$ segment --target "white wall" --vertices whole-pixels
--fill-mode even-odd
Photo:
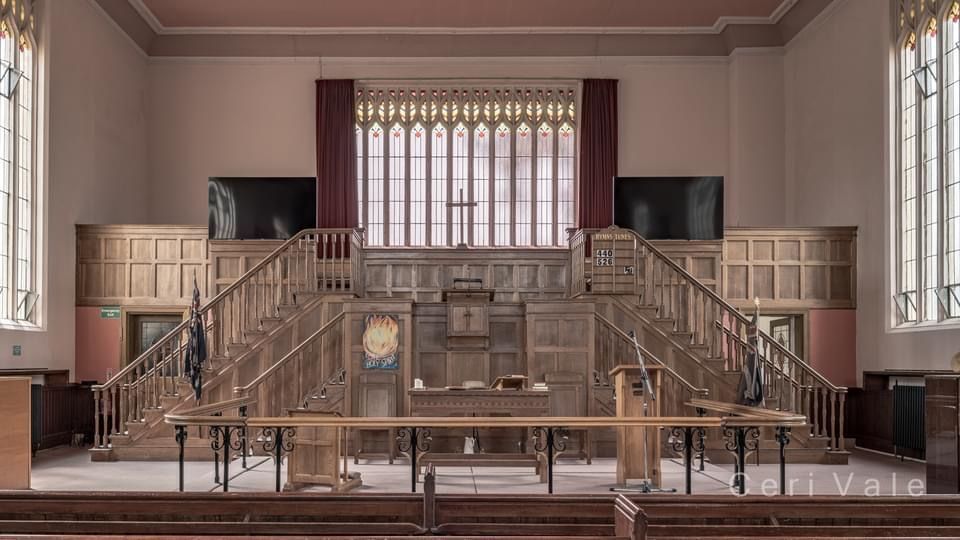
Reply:
[[[44,0],[40,6],[41,58],[48,93],[46,104],[47,161],[46,166],[46,245],[44,251],[47,260],[43,301],[44,329],[35,331],[0,330],[0,368],[23,367],[74,368],[75,302],[76,265],[75,260],[75,223],[125,223],[141,221],[146,209],[146,137],[144,105],[147,61],[128,39],[94,3],[87,0]],[[22,345],[22,357],[12,357],[13,344]]]
[[[729,175],[737,188],[728,193],[731,200],[727,201],[727,224],[734,226],[781,226],[785,224],[785,191],[784,182],[785,136],[783,55],[781,50],[755,49],[740,49],[734,51],[730,58],[729,93],[730,129],[729,148]]]
[[[949,369],[949,358],[960,349],[960,329],[904,332],[890,330],[889,288],[886,275],[890,259],[888,244],[890,185],[889,119],[891,39],[888,3],[876,0],[836,0],[823,14],[787,45],[785,59],[786,135],[786,196],[788,225],[858,225],[858,271],[857,348],[858,371],[885,369]]]
[[[315,79],[322,78],[383,79],[475,78],[615,78],[620,80],[620,175],[723,175],[727,177],[727,223],[733,225],[774,225],[783,218],[782,52],[767,51],[738,61],[725,58],[553,58],[306,59],[150,59],[149,74],[150,221],[156,223],[204,224],[206,220],[206,178],[223,175],[315,175]],[[741,132],[744,137],[733,156],[728,141]],[[735,135],[730,113],[732,101],[739,106]],[[731,83],[732,62],[740,63],[736,84]],[[763,110],[748,110],[751,103],[762,103]]]

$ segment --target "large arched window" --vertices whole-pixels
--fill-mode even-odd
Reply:
[[[897,159],[895,255],[896,259],[895,300],[897,324],[929,324],[960,317],[960,42],[960,0],[932,1],[899,0],[897,72]]]
[[[449,86],[420,82],[403,84],[358,84],[356,103],[359,213],[361,225],[367,229],[366,242],[372,246],[560,246],[566,244],[566,229],[573,226],[576,146],[575,84],[481,85]]]

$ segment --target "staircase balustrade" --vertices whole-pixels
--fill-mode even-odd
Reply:
[[[231,347],[242,347],[250,334],[263,331],[265,322],[282,317],[281,307],[297,305],[297,296],[331,293],[363,294],[362,272],[363,264],[363,234],[361,229],[307,229],[293,236],[201,307],[200,312],[208,323],[205,330],[208,360],[229,357]],[[144,421],[148,410],[162,410],[162,398],[169,396],[180,397],[180,384],[185,382],[185,359],[189,320],[185,320],[104,383],[93,387],[95,404],[94,419],[95,424],[94,447],[104,449],[110,446],[110,437],[126,434],[126,421]]]
[[[656,319],[673,325],[672,332],[690,341],[682,344],[701,347],[708,358],[723,358],[726,371],[740,370],[746,354],[745,348],[750,319],[723,299],[717,292],[702,283],[675,261],[667,256],[647,240],[630,229],[617,230],[635,236],[636,262],[634,293],[638,296],[640,306],[654,308]],[[810,421],[811,436],[829,437],[831,450],[844,450],[844,412],[847,389],[833,384],[802,359],[784,347],[768,334],[760,330],[758,348],[767,366],[764,383],[765,394],[777,397],[774,406],[783,410],[806,415]],[[575,295],[589,293],[588,263],[590,234],[601,229],[583,229],[570,236],[572,280],[571,293]]]
[[[333,354],[333,361],[328,364],[324,354],[323,339],[342,329],[344,313],[339,313],[246,385],[233,388],[234,395],[238,397],[258,397],[251,405],[250,415],[282,416],[285,409],[294,408],[300,405],[306,392],[341,369],[342,355],[340,350]]]
[[[638,364],[633,337],[602,315],[597,314],[596,347],[596,355],[597,377],[601,385],[610,385],[609,372],[620,364]],[[689,409],[685,404],[694,398],[706,398],[709,393],[708,389],[695,386],[643,347],[639,346],[640,352],[648,365],[655,364],[664,367],[661,371],[664,375],[661,381],[661,389],[659,395],[661,402],[661,414],[665,416],[684,416]]]

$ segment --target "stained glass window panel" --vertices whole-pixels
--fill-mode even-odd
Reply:
[[[432,148],[431,187],[432,212],[431,229],[432,233],[431,246],[442,246],[447,245],[447,196],[448,188],[447,184],[448,150],[448,131],[442,126],[436,126],[433,131]]]
[[[368,131],[367,191],[368,195],[367,216],[367,243],[372,246],[384,246],[384,241],[383,233],[384,229],[384,143],[385,135],[383,130],[378,124],[374,124]]]
[[[452,140],[453,150],[452,162],[453,168],[452,201],[459,204],[469,201],[469,182],[470,178],[469,169],[470,165],[469,154],[470,143],[469,131],[462,123],[454,127]],[[451,207],[451,217],[453,241],[454,245],[466,244],[468,240],[467,220],[468,214],[465,207]]]
[[[575,85],[436,86],[411,81],[409,85],[362,83],[357,86],[356,100],[358,209],[368,246],[450,246],[462,243],[471,246],[553,246],[565,243],[565,229],[573,224],[575,141]],[[560,127],[564,127],[564,156],[559,149]]]
[[[473,160],[473,201],[477,204],[473,209],[473,246],[489,246],[489,218],[490,208],[489,204],[490,180],[490,155],[491,137],[488,129],[485,125],[481,124],[474,129]]]
[[[426,162],[426,148],[428,135],[423,125],[417,124],[411,130],[409,145],[410,144],[409,172],[410,178],[410,232],[409,245],[416,246],[424,246],[426,241],[426,197],[427,193]]]
[[[516,131],[516,176],[515,221],[516,226],[515,246],[531,246],[531,204],[533,153],[533,135],[529,127],[525,124],[521,124]]]
[[[393,246],[405,246],[406,200],[406,176],[405,145],[406,141],[404,128],[398,125],[392,128],[390,140],[390,157],[389,172],[390,176],[389,193],[389,244]]]
[[[574,189],[576,144],[574,130],[569,124],[565,124],[559,129],[558,150],[559,155],[557,160],[558,172],[558,228],[556,236],[558,245],[563,245],[566,241],[566,230],[574,226]]]
[[[552,234],[555,230],[555,223],[553,211],[554,195],[553,191],[555,183],[554,178],[554,131],[547,125],[541,125],[538,131],[537,156],[536,217],[536,229],[537,233],[536,246],[549,246],[553,244]]]
[[[511,245],[512,197],[511,183],[513,158],[511,150],[512,132],[508,126],[502,124],[496,129],[495,142],[495,156],[494,160],[495,176],[494,203],[495,229],[495,246],[507,246]]]

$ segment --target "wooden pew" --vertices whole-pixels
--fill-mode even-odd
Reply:
[[[708,538],[712,540],[751,538],[960,538],[960,498],[947,496],[903,497],[759,497],[648,495],[626,498],[622,496],[432,495],[429,501],[418,495],[390,495],[298,493],[231,493],[227,494],[0,492],[0,534],[200,536],[242,535],[360,538],[367,537],[388,538],[433,533],[458,538],[587,538]]]

